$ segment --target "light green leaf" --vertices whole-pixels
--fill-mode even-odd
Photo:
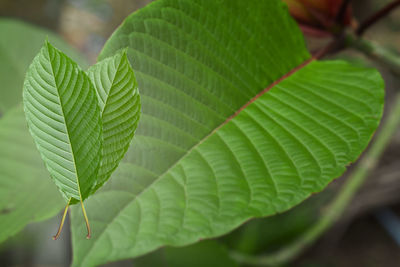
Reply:
[[[82,56],[73,49],[60,37],[49,31],[17,20],[5,18],[0,18],[0,35],[5,37],[0,39],[0,117],[10,108],[20,104],[22,100],[22,91],[25,74],[31,62],[43,44],[43,40],[47,37],[54,44],[74,60],[81,66],[86,68],[87,64]]]
[[[55,215],[65,204],[54,183],[50,178],[41,158],[28,131],[22,105],[9,110],[0,121],[0,230],[0,242],[15,234],[24,228],[27,223],[44,220]]]
[[[319,192],[331,181],[342,174],[349,163],[355,161],[367,145],[381,118],[383,103],[383,82],[377,70],[355,67],[342,61],[322,62],[311,60],[298,27],[288,14],[286,6],[278,0],[260,1],[225,0],[217,1],[183,0],[158,0],[128,17],[106,44],[100,58],[105,58],[128,45],[128,54],[141,90],[142,114],[135,139],[124,160],[127,164],[119,168],[109,184],[85,203],[91,210],[89,217],[97,223],[93,225],[93,239],[88,242],[79,238],[84,231],[79,212],[72,208],[72,241],[75,266],[92,266],[111,261],[139,256],[165,245],[184,246],[202,239],[219,236],[232,230],[251,218],[271,215],[282,212],[301,202],[314,192]]]
[[[26,75],[23,98],[25,111],[29,129],[46,166],[65,199],[72,204],[87,197],[95,184],[100,163],[102,136],[102,130],[99,107],[97,101],[96,93],[87,75],[69,58],[46,41],[40,52],[34,59]]]
[[[103,142],[101,166],[99,171],[95,190],[101,187],[107,180],[111,174],[117,167],[127,150],[136,130],[140,115],[140,99],[135,76],[126,55],[126,51],[124,50],[109,58],[105,59],[88,69],[88,74],[96,90],[99,101],[103,126]]]

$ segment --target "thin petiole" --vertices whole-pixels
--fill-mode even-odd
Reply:
[[[83,203],[82,199],[80,202],[81,202],[82,211],[84,216],[85,221],[87,229],[87,231],[88,233],[86,238],[89,239],[91,238],[91,231],[88,219]]]
[[[53,240],[59,239],[57,238],[60,236],[64,223],[68,210],[71,199],[72,198],[70,198],[65,208],[62,219],[57,232],[56,235],[53,236]]]

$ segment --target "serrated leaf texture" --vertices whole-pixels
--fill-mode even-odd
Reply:
[[[104,189],[87,201],[91,219],[97,222],[93,228],[94,237],[89,243],[79,238],[85,230],[77,208],[72,211],[72,236],[75,265],[92,266],[110,261],[139,256],[165,245],[181,246],[227,233],[250,218],[272,215],[289,209],[315,192],[319,192],[331,181],[342,174],[348,164],[356,159],[367,145],[381,118],[383,103],[383,81],[376,70],[355,67],[342,61],[320,62],[310,59],[300,31],[288,14],[286,6],[277,0],[265,1],[227,1],[159,0],[131,15],[112,36],[103,49],[101,59],[127,46],[130,59],[141,90],[142,114],[134,142],[125,158],[124,163]]]
[[[136,79],[126,55],[126,51],[124,50],[109,58],[105,59],[89,68],[88,74],[96,90],[99,102],[103,128],[103,137],[102,158],[96,186],[94,190],[96,190],[104,184],[116,168],[128,149],[137,127],[140,115],[140,99]]]
[[[66,200],[72,199],[72,203],[86,198],[95,184],[100,162],[102,139],[102,130],[99,107],[97,101],[96,93],[87,75],[70,59],[64,54],[52,46],[46,41],[40,52],[35,58],[28,70],[24,84],[23,102],[29,129],[49,172]]]

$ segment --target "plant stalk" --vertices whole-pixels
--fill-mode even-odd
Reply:
[[[338,12],[336,17],[335,19],[336,23],[340,24],[345,16],[349,5],[351,0],[344,0],[341,5]]]
[[[380,63],[382,63],[390,69],[394,73],[400,76],[400,56],[395,52],[387,49],[375,43],[362,38],[353,37],[349,35],[346,41],[349,46],[363,53],[367,56],[371,58]]]
[[[86,238],[89,239],[91,238],[91,229],[89,223],[89,222],[86,212],[82,199],[81,197],[80,201],[82,210],[86,225],[87,229],[87,234]]]
[[[338,220],[357,191],[377,164],[383,152],[390,142],[393,136],[400,125],[400,93],[397,93],[395,102],[389,115],[375,139],[370,148],[355,168],[353,172],[348,178],[342,189],[327,209],[325,214],[321,215],[320,219],[297,239],[286,247],[272,254],[261,256],[255,256],[247,255],[237,252],[232,252],[231,256],[240,263],[257,266],[278,266],[292,260],[301,254],[305,249],[309,247],[326,231]]]
[[[57,232],[56,235],[53,236],[53,240],[57,240],[60,235],[63,228],[63,227],[65,220],[68,210],[71,200],[70,198],[69,200],[64,210],[64,211],[59,227]]]
[[[400,0],[397,0],[390,3],[383,8],[377,12],[360,24],[360,25],[356,31],[357,36],[362,36],[364,32],[381,19],[385,17],[392,11],[397,7],[400,6]]]

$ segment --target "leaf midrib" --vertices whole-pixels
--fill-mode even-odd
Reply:
[[[46,49],[51,65],[52,77],[57,90],[57,96],[60,102],[60,106],[62,113],[62,118],[64,122],[66,132],[68,140],[68,144],[70,147],[72,155],[74,169],[75,171],[78,189],[80,199],[82,202],[82,197],[80,188],[79,177],[78,172],[76,166],[76,162],[75,155],[70,138],[70,137],[67,124],[65,118],[65,114],[62,101],[60,96],[59,87],[56,81],[55,76],[53,63],[50,57],[49,49],[49,45],[47,42],[47,49]],[[78,74],[84,72],[82,72],[78,70]],[[70,197],[69,201],[71,201],[72,197]]]
[[[119,61],[117,68],[116,66],[116,71],[111,80],[111,84],[110,89],[108,93],[107,95],[106,93],[106,98],[104,102],[104,104],[101,111],[101,117],[103,117],[103,115],[106,109],[107,104],[109,100],[114,83],[116,77],[118,72],[119,69],[120,71],[120,67],[122,62],[122,56]]]
[[[222,127],[237,116],[242,111],[252,103],[266,93],[273,87],[277,85],[294,74],[298,71],[305,67],[312,62],[317,58],[311,57],[299,65],[294,68],[284,75],[272,83],[242,106],[237,111],[209,133],[198,142],[189,149],[173,164],[168,168],[149,184],[139,193],[130,201],[125,204],[119,211],[113,219],[108,223],[90,248],[85,255],[86,256],[82,262],[83,263],[88,259],[87,255],[89,255],[93,250],[93,248],[99,243],[97,242],[107,229],[126,208],[145,192],[162,177],[178,164],[178,163],[196,148]]]

